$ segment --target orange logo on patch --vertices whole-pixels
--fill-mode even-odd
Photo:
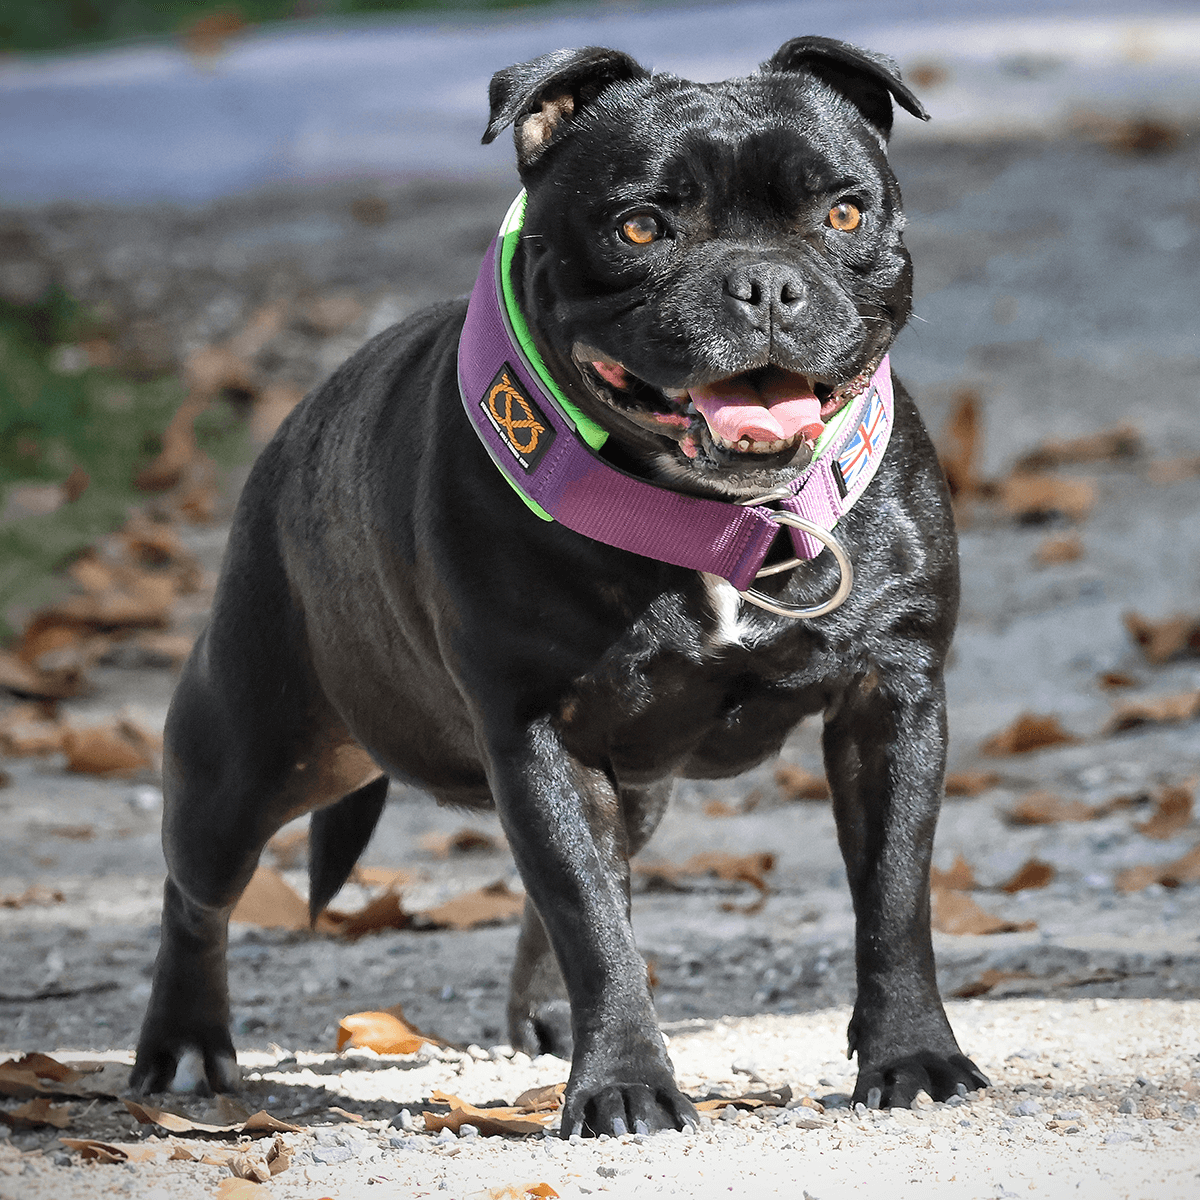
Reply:
[[[504,439],[513,455],[525,470],[531,470],[554,439],[554,431],[538,408],[518,389],[507,363],[493,381],[482,403],[483,408],[493,426]]]

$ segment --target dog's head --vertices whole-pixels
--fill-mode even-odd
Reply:
[[[497,73],[490,84],[491,116],[485,142],[513,123],[520,172],[529,195],[516,282],[541,351],[562,387],[613,435],[606,454],[677,487],[744,497],[781,485],[807,464],[823,421],[873,371],[910,313],[911,263],[903,244],[899,189],[885,156],[894,99],[913,115],[927,117],[890,60],[829,39],[808,36],[787,42],[755,75],[709,85],[650,73],[622,52],[597,48],[559,51]]]

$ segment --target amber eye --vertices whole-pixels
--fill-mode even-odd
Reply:
[[[621,236],[628,242],[635,245],[647,245],[660,238],[664,232],[662,224],[657,218],[649,214],[639,214],[626,219],[621,226]]]
[[[827,219],[830,226],[837,230],[845,232],[852,231],[858,227],[861,221],[861,212],[857,206],[847,201],[843,201],[830,209]]]

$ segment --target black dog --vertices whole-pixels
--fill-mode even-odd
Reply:
[[[169,871],[155,980],[132,1080],[138,1091],[236,1086],[225,964],[228,916],[269,837],[286,821],[311,810],[311,908],[318,913],[343,883],[379,817],[390,777],[420,785],[447,805],[496,805],[528,893],[508,1011],[514,1047],[573,1057],[561,1131],[611,1133],[687,1126],[696,1112],[676,1086],[630,926],[628,861],[657,827],[675,777],[730,777],[773,756],[804,715],[823,712],[826,765],[857,918],[858,993],[848,1040],[860,1063],[854,1101],[906,1106],[922,1088],[938,1099],[988,1083],[958,1048],[937,993],[929,925],[929,865],[947,743],[942,672],[958,602],[956,540],[941,471],[911,400],[897,384],[891,439],[872,482],[834,532],[853,565],[855,585],[842,606],[803,621],[744,606],[725,580],[614,547],[535,516],[489,458],[460,398],[455,359],[466,306],[459,300],[421,313],[375,338],[291,415],[259,459],[241,498],[209,627],[186,666],[166,724],[164,840]],[[743,501],[784,488],[808,465],[817,432],[877,367],[910,311],[911,274],[897,184],[884,156],[893,103],[925,116],[889,60],[821,37],[791,40],[754,76],[707,86],[649,72],[616,50],[560,51],[494,76],[487,141],[512,122],[528,207],[511,278],[538,352],[571,404],[610,434],[600,454],[617,470],[689,496]],[[826,553],[761,585],[770,603],[816,605],[837,587],[840,566]],[[775,425],[745,419],[784,403]]]

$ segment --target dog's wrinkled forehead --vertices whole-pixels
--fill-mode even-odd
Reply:
[[[802,149],[781,143],[786,134],[805,140],[817,153],[835,129],[856,129],[877,147],[884,145],[891,131],[893,99],[914,115],[928,119],[923,107],[904,84],[891,60],[831,39],[808,37],[788,41],[754,76],[715,84],[698,84],[668,76],[652,75],[626,53],[605,49],[562,50],[496,73],[490,86],[491,116],[483,141],[492,141],[506,125],[513,124],[519,169],[528,182],[575,132],[587,134],[588,149],[612,175],[661,175],[669,154],[699,165],[719,154],[737,152],[741,167]]]

